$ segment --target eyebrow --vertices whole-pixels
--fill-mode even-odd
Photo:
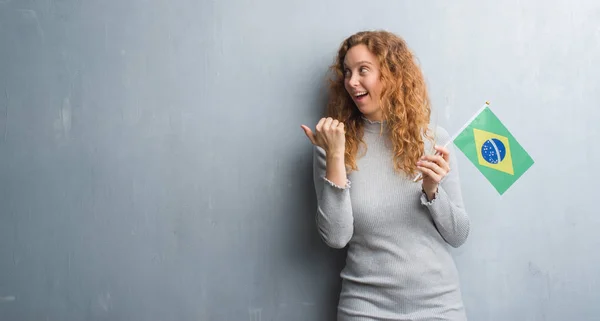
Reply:
[[[367,61],[363,61],[365,60],[357,62],[358,65],[363,64],[374,65],[371,62]],[[348,66],[344,61],[344,67],[347,67]]]

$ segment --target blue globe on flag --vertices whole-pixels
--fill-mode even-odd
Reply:
[[[506,156],[506,148],[504,144],[500,140],[495,138],[487,139],[482,145],[481,150],[481,155],[485,161],[491,164],[497,164],[503,161]]]

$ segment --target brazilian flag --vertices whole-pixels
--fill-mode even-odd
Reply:
[[[487,103],[454,139],[454,143],[478,169],[501,195],[533,165],[534,161],[490,109]]]

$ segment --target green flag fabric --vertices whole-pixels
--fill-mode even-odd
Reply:
[[[491,110],[487,103],[474,117],[456,136],[453,141],[456,147],[462,151],[465,155],[501,195],[506,191],[533,165],[534,161]]]

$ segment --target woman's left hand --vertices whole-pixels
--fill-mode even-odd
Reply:
[[[447,148],[440,146],[435,146],[436,154],[423,156],[417,164],[417,168],[422,172],[423,176],[422,187],[427,196],[430,201],[434,196],[442,179],[447,175],[450,170],[449,163],[449,152]]]

